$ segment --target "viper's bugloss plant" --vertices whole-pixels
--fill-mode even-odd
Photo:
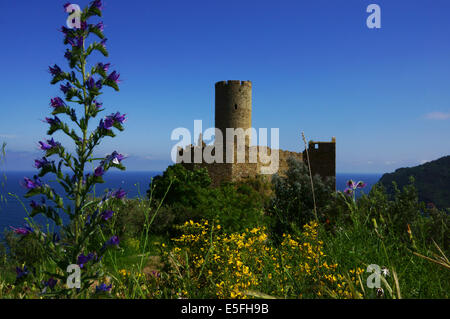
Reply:
[[[61,30],[64,37],[64,44],[69,46],[64,55],[71,69],[67,72],[57,65],[50,66],[51,84],[60,84],[61,95],[51,98],[52,117],[46,117],[44,121],[49,127],[47,134],[51,137],[57,132],[61,132],[73,140],[75,152],[71,152],[52,137],[38,143],[44,154],[42,158],[35,160],[35,167],[40,171],[32,178],[25,177],[22,184],[28,191],[25,197],[42,196],[41,201],[31,201],[31,212],[27,221],[32,224],[24,228],[14,228],[15,233],[25,237],[34,236],[44,248],[47,265],[40,268],[40,273],[36,274],[35,282],[42,288],[42,293],[54,295],[70,295],[83,293],[86,289],[94,287],[94,282],[102,276],[99,264],[107,249],[113,248],[119,245],[119,239],[116,235],[104,240],[103,245],[91,240],[94,233],[102,233],[102,228],[114,214],[112,210],[101,209],[110,198],[122,199],[126,193],[122,190],[111,191],[100,201],[87,196],[92,192],[94,185],[104,182],[103,177],[110,168],[126,169],[122,163],[124,156],[115,151],[104,158],[92,158],[95,149],[105,137],[115,137],[114,130],[124,131],[123,124],[126,120],[125,115],[117,112],[98,120],[95,129],[88,126],[105,109],[99,99],[103,88],[110,87],[119,92],[119,74],[116,70],[109,73],[110,63],[99,62],[89,66],[88,59],[96,50],[107,58],[106,38],[103,33],[104,27],[102,22],[91,24],[90,19],[102,16],[102,1],[95,0],[82,10],[80,18],[80,28],[71,29],[63,26]],[[66,285],[67,274],[65,269],[72,264],[78,264],[81,269],[81,289],[70,289]],[[34,224],[33,217],[41,214],[54,222],[60,232],[46,233]],[[65,196],[59,195],[53,187],[45,183],[41,178],[52,174],[64,190]],[[23,278],[32,274],[25,268],[18,268],[18,277]],[[87,173],[89,163],[95,168],[93,173]],[[69,222],[63,225],[62,214],[68,217]],[[107,291],[111,287],[99,286],[101,291]],[[70,5],[66,3],[65,9]]]

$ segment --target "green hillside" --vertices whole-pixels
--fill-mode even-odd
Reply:
[[[419,200],[428,203],[432,203],[437,207],[443,209],[450,208],[450,156],[446,156],[441,158],[418,166],[407,168],[401,168],[392,173],[387,173],[383,175],[379,182],[386,188],[388,194],[393,194],[394,192],[392,182],[395,181],[400,189],[401,188],[410,183],[410,177],[413,176],[415,180],[415,186],[418,192]]]

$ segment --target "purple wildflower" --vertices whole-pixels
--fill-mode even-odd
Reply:
[[[70,29],[64,26],[62,26],[60,30],[64,35],[67,35],[70,31]]]
[[[17,279],[18,279],[29,274],[29,271],[25,265],[23,268],[23,269],[19,267],[16,267],[16,269]]]
[[[95,100],[93,102],[98,110],[99,109],[102,107],[103,103],[99,102]]]
[[[119,240],[118,236],[112,236],[105,244],[106,247],[111,246],[118,246],[119,244]]]
[[[94,172],[94,176],[98,177],[103,176],[105,172],[104,171],[103,167],[101,166],[100,166],[96,168]]]
[[[111,64],[112,63],[105,63],[107,64],[99,63],[97,65],[97,70],[104,70],[102,71],[106,72],[108,71]]]
[[[103,82],[100,78],[96,83],[96,85],[95,83],[96,87],[100,90],[102,88]]]
[[[94,258],[94,254],[93,253],[89,253],[86,257],[84,254],[79,255],[77,259],[77,263],[80,267],[81,268],[91,260]]]
[[[32,200],[30,203],[30,207],[33,209],[36,209],[41,207],[41,205],[39,205],[36,201]],[[41,200],[42,205],[44,205],[46,201],[44,197],[42,197]]]
[[[106,156],[105,160],[100,163],[103,165],[107,163],[111,163],[112,162],[114,164],[119,165],[121,162],[125,157],[121,154],[120,154],[116,151],[113,152],[113,153],[107,156]]]
[[[104,9],[103,8],[103,5],[101,0],[95,0],[91,3],[91,7],[96,8],[100,10]]]
[[[48,281],[44,282],[44,286],[47,287],[47,286],[51,288],[52,290],[55,287],[58,281],[56,280],[52,277],[50,277]]]
[[[348,182],[347,180],[347,186],[352,189],[356,188],[355,187],[355,184],[353,180],[349,180]]]
[[[96,286],[96,293],[98,293],[107,292],[111,290],[112,286],[111,283],[108,287],[105,283],[103,283],[99,286]]]
[[[51,125],[53,125],[61,123],[60,119],[56,116],[54,118],[50,118],[46,117],[45,119],[45,123],[46,122]]]
[[[106,44],[107,38],[104,38],[100,43],[101,46],[105,49],[106,49]]]
[[[361,181],[360,181],[356,184],[356,188],[360,188],[358,189],[364,188],[367,184]]]
[[[114,197],[118,199],[121,199],[125,197],[126,196],[126,192],[123,189],[119,188],[121,189],[117,190],[112,193],[112,197]]]
[[[72,45],[72,47],[76,47],[81,48],[83,46],[84,40],[83,36],[79,36],[75,38],[72,38],[68,37],[67,40],[70,45]]]
[[[52,75],[56,76],[60,74],[61,74],[62,70],[61,69],[58,65],[55,64],[53,67],[49,67],[49,70]]]
[[[51,149],[52,147],[48,144],[44,143],[46,142],[39,141],[40,147],[40,149],[46,151]]]
[[[115,122],[119,122],[117,123],[123,124],[126,120],[126,114],[121,115],[118,111],[117,113],[113,114],[110,115],[110,119],[111,117],[114,121]]]
[[[114,125],[114,121],[111,119],[110,118],[106,118],[104,121],[103,118],[100,122],[99,127],[102,129],[108,130]]]
[[[65,5],[63,6],[66,12],[67,12],[67,8],[72,4],[70,3],[65,3],[67,4],[63,4]]]
[[[61,107],[66,105],[65,104],[63,100],[59,97],[54,97],[56,98],[51,99],[51,101],[50,105],[55,108]]]
[[[33,180],[26,177],[24,179],[21,185],[29,190],[30,190],[41,187],[42,185],[42,183],[39,178],[35,175]]]
[[[67,49],[64,56],[66,59],[71,60],[72,58],[72,54],[70,50],[68,49]]]
[[[113,71],[108,77],[107,79],[110,81],[117,83],[121,82],[119,80],[120,74],[115,71]]]
[[[103,32],[104,30],[104,26],[103,22],[99,22],[96,26],[95,24],[95,28],[96,28],[101,31]]]
[[[87,88],[90,90],[92,90],[95,86],[95,82],[93,78],[93,77],[90,76],[87,81],[86,84]]]
[[[66,94],[72,87],[70,83],[68,82],[67,81],[66,85],[61,84],[60,88],[62,92]]]
[[[80,29],[82,30],[86,30],[88,26],[87,22],[86,21],[82,21],[80,25]]]
[[[38,169],[39,169],[51,164],[53,162],[51,162],[46,159],[46,157],[41,158],[43,159],[37,159],[35,160],[35,164],[34,166]]]
[[[32,200],[30,204],[30,207],[33,209],[35,209],[41,206],[39,204],[38,205],[36,201]]]
[[[31,227],[27,226],[22,227],[18,228],[13,228],[15,227],[10,226],[11,229],[13,229],[14,233],[19,235],[23,235],[25,236],[33,232],[33,229]]]
[[[351,196],[353,193],[353,189],[351,188],[347,188],[344,190],[344,194],[348,196]]]
[[[111,210],[107,210],[101,213],[101,218],[106,221],[110,219],[113,215],[114,213],[115,212]]]
[[[51,140],[47,140],[47,143],[39,141],[40,146],[40,149],[46,151],[60,146],[61,145],[57,142],[55,142],[53,138]]]

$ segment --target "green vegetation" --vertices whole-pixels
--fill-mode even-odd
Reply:
[[[113,285],[110,293],[96,294],[94,287],[75,297],[81,298],[447,298],[450,290],[449,235],[450,218],[447,213],[420,202],[413,182],[398,190],[390,197],[382,185],[377,185],[367,194],[357,199],[353,196],[331,191],[328,181],[323,181],[317,176],[313,178],[318,216],[316,221],[313,211],[314,204],[311,198],[311,186],[307,168],[300,162],[289,160],[289,170],[285,176],[275,176],[271,184],[260,178],[238,183],[226,183],[216,188],[211,188],[211,181],[206,170],[188,171],[180,165],[170,166],[163,175],[152,180],[146,197],[132,200],[110,198],[103,208],[116,212],[100,231],[90,234],[90,246],[95,247],[115,233],[120,237],[119,249],[106,252],[99,264],[101,282]],[[7,233],[9,253],[0,248],[0,298],[37,298],[44,287],[31,284],[27,277],[33,276],[33,269],[44,269],[49,266],[45,256],[34,248],[33,237]],[[366,283],[371,273],[365,270],[372,264],[379,265],[385,273],[381,277],[381,289],[369,288]],[[14,268],[28,266],[29,274],[18,279]],[[56,285],[64,286],[65,282],[61,278]]]
[[[397,185],[400,189],[409,184],[411,176],[414,178],[414,185],[418,192],[419,196],[419,200],[431,205],[433,205],[440,209],[446,209],[450,212],[450,156],[447,156],[418,166],[407,168],[401,168],[392,173],[384,174],[380,180],[380,183],[386,187],[387,193],[392,197],[396,191],[394,186]]]

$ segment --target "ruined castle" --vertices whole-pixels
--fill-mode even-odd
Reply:
[[[213,145],[206,145],[201,136],[196,146],[190,145],[184,149],[178,148],[177,163],[182,163],[186,168],[203,167],[207,168],[214,185],[218,185],[224,181],[236,181],[261,174],[268,177],[275,173],[283,175],[288,168],[287,159],[293,157],[306,163],[309,155],[311,170],[313,174],[318,174],[323,177],[335,177],[336,169],[336,142],[334,136],[330,142],[323,142],[309,141],[307,157],[306,149],[302,152],[294,152],[278,149],[272,149],[267,146],[250,146],[251,139],[256,130],[252,128],[251,118],[252,114],[252,83],[248,81],[229,80],[215,83],[215,140]],[[275,163],[268,163],[268,157],[277,162],[273,172],[268,168]],[[215,161],[205,160],[204,154],[211,154]]]

